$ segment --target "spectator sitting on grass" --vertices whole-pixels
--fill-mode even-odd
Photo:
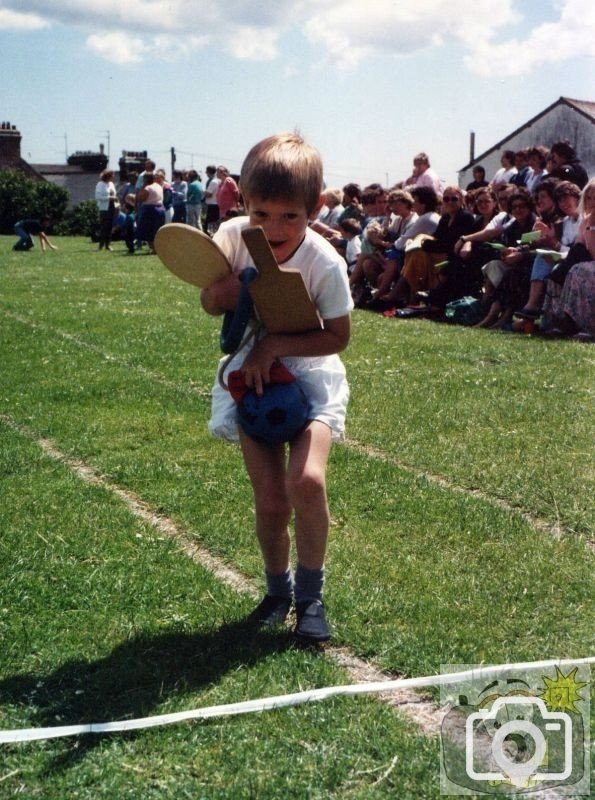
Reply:
[[[376,288],[380,277],[384,271],[387,253],[391,247],[391,243],[387,236],[387,228],[377,220],[373,220],[368,225],[366,229],[368,247],[366,253],[360,252],[357,263],[359,269],[363,272],[364,280],[357,284],[356,289],[352,294],[356,306],[367,305],[373,298],[372,290]],[[362,294],[358,296],[357,289],[362,289]]]
[[[405,254],[404,263],[406,262],[408,249],[414,246],[414,242],[420,242],[421,238],[433,235],[440,221],[440,217],[436,210],[439,204],[439,199],[434,190],[428,187],[419,186],[411,188],[411,195],[413,199],[413,211],[417,214],[417,218],[405,234],[406,240],[398,239],[395,243],[395,247],[404,248]],[[393,303],[401,306],[405,306],[411,294],[409,283],[401,274],[396,282],[383,299],[388,303]]]
[[[398,189],[390,192],[388,196],[388,206],[395,216],[391,223],[389,232],[392,245],[389,249],[385,251],[381,273],[377,276],[375,301],[385,301],[401,273],[405,257],[405,247],[410,238],[411,232],[418,218],[418,214],[413,210],[414,202],[413,195],[407,191]]]
[[[528,295],[528,287],[530,271],[534,255],[526,245],[518,245],[524,233],[532,231],[536,218],[534,213],[534,200],[526,189],[520,188],[510,196],[509,204],[510,212],[513,218],[503,229],[500,242],[504,247],[499,258],[487,262],[482,269],[485,281],[484,286],[484,299],[489,311],[476,327],[502,327],[510,323],[515,307],[518,307],[519,296],[523,305]]]
[[[554,167],[550,171],[550,175],[561,180],[568,180],[578,185],[580,189],[584,188],[589,179],[587,173],[579,160],[573,147],[567,142],[556,142],[550,149],[550,157]]]
[[[474,180],[467,185],[466,190],[468,192],[484,187],[488,186],[488,183],[485,177],[486,172],[484,167],[480,165],[476,165],[472,171],[473,179]]]
[[[337,231],[337,224],[345,207],[341,203],[343,194],[341,189],[336,189],[326,189],[323,194],[324,200],[324,204],[323,208],[317,217],[317,221]]]
[[[432,305],[442,309],[448,301],[467,296],[480,296],[483,281],[481,269],[484,264],[493,257],[493,249],[486,244],[479,242],[474,244],[466,238],[458,240],[454,248],[454,253],[458,258],[451,261],[458,268],[447,270],[442,270],[440,274],[441,282],[434,292],[429,293],[428,302]],[[475,212],[473,226],[471,234],[484,230],[492,221],[498,209],[497,200],[492,190],[487,186],[474,191],[471,203]]]
[[[339,221],[349,218],[353,218],[361,221],[363,215],[363,211],[361,203],[362,195],[362,190],[358,183],[348,183],[343,188],[342,204],[344,209],[339,219]]]
[[[541,328],[547,335],[569,335],[581,339],[591,340],[595,335],[595,178],[591,178],[583,190],[578,207],[580,219],[579,232],[567,258],[577,259],[563,280],[562,285],[552,279],[553,275],[547,280]]]
[[[361,250],[356,263],[349,277],[350,288],[356,304],[366,301],[369,294],[366,290],[366,280],[363,264],[365,257],[372,254],[378,249],[373,243],[368,240],[368,228],[371,223],[379,223],[385,231],[384,237],[388,237],[389,218],[387,214],[386,193],[380,184],[374,183],[365,188],[362,195],[362,204],[364,217],[362,221]]]
[[[548,174],[546,168],[548,149],[542,146],[537,145],[527,150],[527,155],[530,172],[527,178],[526,187],[533,194],[540,183]]]
[[[358,257],[361,252],[361,226],[359,222],[351,217],[338,223],[339,231],[346,242],[344,256],[346,261],[348,274],[352,272]]]
[[[518,171],[515,165],[515,151],[511,150],[504,150],[501,155],[500,161],[501,167],[495,174],[489,185],[493,188],[502,183],[509,183]]]
[[[565,215],[561,223],[549,226],[545,225],[538,220],[534,226],[542,232],[542,237],[538,243],[540,248],[558,252],[565,257],[576,239],[579,232],[579,201],[581,193],[577,185],[568,181],[560,181],[556,186],[554,192],[554,198],[558,208]],[[529,297],[524,307],[514,314],[525,319],[537,319],[541,312],[546,289],[546,281],[552,271],[555,262],[552,256],[545,255],[537,255],[533,263],[531,274]]]
[[[445,188],[443,199],[444,212],[440,219],[433,236],[425,236],[417,240],[417,246],[407,249],[402,273],[399,281],[407,284],[409,298],[419,292],[427,292],[435,288],[441,281],[435,265],[451,258],[455,259],[454,247],[461,235],[472,232],[474,221],[472,214],[463,208],[463,192],[459,187],[451,186]]]
[[[517,169],[517,173],[511,177],[510,182],[516,186],[521,187],[526,187],[527,180],[530,176],[531,170],[528,161],[528,149],[521,149],[515,153],[514,162]]]
[[[564,216],[561,212],[557,205],[555,197],[555,190],[559,180],[549,177],[541,181],[533,195],[535,202],[536,212],[539,218],[538,225],[542,225],[544,228],[551,227],[560,223]]]

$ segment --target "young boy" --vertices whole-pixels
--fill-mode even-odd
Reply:
[[[250,618],[264,627],[283,623],[295,597],[297,624],[294,632],[301,641],[313,643],[328,640],[331,635],[322,598],[329,515],[326,492],[326,469],[332,441],[342,439],[349,392],[343,365],[338,354],[349,342],[351,301],[344,261],[331,244],[309,228],[309,221],[315,219],[322,204],[322,164],[318,152],[297,134],[283,134],[269,137],[253,147],[242,165],[240,184],[248,215],[223,223],[213,238],[231,262],[233,274],[201,292],[201,302],[208,313],[219,314],[236,308],[240,285],[237,274],[253,263],[240,234],[249,225],[261,225],[279,264],[299,269],[323,322],[323,328],[302,334],[272,334],[262,331],[231,360],[224,373],[240,368],[247,385],[261,395],[269,381],[271,366],[279,359],[293,374],[309,400],[309,420],[299,435],[287,445],[267,445],[250,437],[237,424],[235,402],[217,381],[213,390],[212,417],[208,427],[214,434],[235,441],[239,439],[255,499],[256,532],[264,562],[267,593]],[[293,513],[297,562],[294,579],[289,562],[290,546],[289,523]]]
[[[357,262],[358,257],[361,252],[361,224],[356,220],[352,218],[346,218],[338,223],[338,227],[346,242],[344,258],[347,264],[347,268],[348,274],[351,274]]]

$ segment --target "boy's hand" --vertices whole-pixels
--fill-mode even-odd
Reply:
[[[270,382],[270,370],[277,357],[272,346],[274,342],[273,337],[268,335],[256,343],[244,361],[240,369],[243,375],[247,386],[254,389],[259,396],[263,394],[265,384]]]
[[[207,288],[201,291],[201,303],[205,311],[212,315],[219,315],[227,311],[233,311],[236,309],[240,294],[241,286],[238,276],[234,274],[230,274],[216,282]]]

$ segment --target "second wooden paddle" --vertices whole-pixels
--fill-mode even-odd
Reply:
[[[272,333],[301,333],[322,328],[322,323],[299,270],[294,268],[280,268],[261,226],[245,228],[242,232],[242,237],[260,275],[250,285],[249,290],[259,317],[266,329]]]

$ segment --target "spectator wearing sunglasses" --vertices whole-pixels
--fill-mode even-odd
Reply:
[[[499,244],[504,245],[500,257],[487,262],[482,269],[484,277],[484,300],[488,310],[484,318],[478,323],[477,327],[501,328],[511,323],[514,310],[524,303],[528,296],[530,274],[534,256],[527,245],[519,245],[523,235],[533,230],[536,219],[534,212],[534,201],[527,189],[519,188],[509,198],[509,209],[512,219],[503,229]]]
[[[474,219],[472,214],[464,208],[464,197],[462,189],[455,186],[447,186],[442,197],[442,206],[443,212],[433,237],[426,237],[420,243],[420,249],[414,249],[406,254],[402,277],[407,282],[411,295],[421,292],[427,292],[435,288],[442,281],[436,267],[437,262],[447,261],[446,268],[453,268],[458,260],[454,250],[456,244],[460,237],[473,231],[474,227]]]

